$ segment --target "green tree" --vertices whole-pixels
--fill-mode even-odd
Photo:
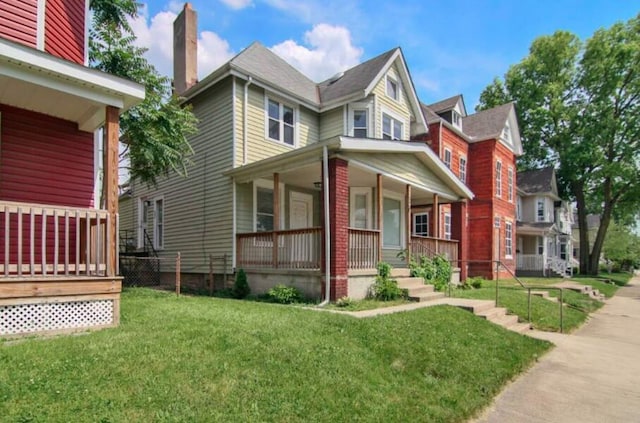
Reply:
[[[479,109],[486,109],[515,99],[525,154],[519,160],[519,169],[527,169],[551,165],[556,167],[559,185],[562,195],[576,201],[580,231],[581,273],[592,274],[598,273],[598,262],[609,225],[613,217],[625,220],[636,214],[640,203],[640,118],[640,15],[626,22],[617,23],[610,28],[597,30],[585,43],[571,33],[562,31],[535,39],[526,58],[509,68],[503,79],[495,79],[481,94]],[[591,212],[601,215],[601,223],[591,250],[585,217]]]
[[[89,58],[90,66],[144,85],[146,96],[143,102],[120,116],[121,141],[126,145],[124,153],[128,156],[128,166],[131,179],[154,185],[159,176],[166,175],[172,170],[181,175],[186,175],[189,156],[193,153],[187,138],[197,130],[197,121],[190,108],[181,106],[179,99],[171,95],[171,80],[167,77],[160,75],[144,57],[145,49],[134,46],[135,36],[127,19],[137,17],[140,4],[133,0],[91,0],[92,22],[89,43]]]
[[[626,270],[632,267],[636,267],[640,262],[640,237],[632,232],[629,226],[620,224],[614,221],[611,224],[606,236],[603,248],[604,258],[612,263],[615,270],[621,269]]]

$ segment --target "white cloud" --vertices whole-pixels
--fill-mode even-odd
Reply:
[[[137,19],[131,21],[132,28],[137,38],[136,45],[148,49],[146,56],[161,74],[172,77],[173,71],[173,22],[177,16],[174,10],[176,6],[173,1],[169,6],[169,10],[160,12],[149,19],[146,7]],[[203,31],[198,34],[198,78],[202,79],[219,66],[229,60],[234,54],[227,41],[210,31]]]
[[[349,68],[359,63],[363,52],[361,48],[355,47],[352,43],[350,31],[346,28],[322,23],[314,26],[312,30],[305,33],[304,41],[307,46],[299,44],[292,40],[287,40],[272,47],[273,51],[314,81],[321,81],[326,79],[338,72]]]
[[[252,0],[221,0],[224,4],[231,8],[236,10],[243,9],[251,5],[252,4]]]

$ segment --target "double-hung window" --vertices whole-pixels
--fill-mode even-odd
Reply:
[[[512,257],[512,239],[513,235],[512,228],[512,223],[510,222],[506,222],[505,225],[505,255],[508,259]]]
[[[459,179],[464,183],[466,183],[467,166],[467,162],[465,157],[460,157],[459,160]]]
[[[268,126],[267,130],[269,139],[271,139],[291,146],[295,145],[295,122],[294,109],[289,106],[272,99],[267,99]]]
[[[538,198],[536,204],[537,202],[537,208],[536,212],[538,213],[536,215],[537,219],[535,219],[539,222],[544,222],[545,220],[545,200],[541,198]]]
[[[273,189],[259,186],[256,186],[256,212],[255,219],[257,232],[266,232],[273,231],[274,227],[274,210],[273,206],[274,200],[274,196]]]
[[[508,187],[507,198],[509,202],[513,202],[513,191],[514,185],[513,187],[514,181],[514,172],[512,167],[508,167]]]
[[[357,138],[368,138],[368,109],[357,109],[353,111],[353,136]]]
[[[445,148],[444,151],[444,161],[445,165],[449,168],[451,168],[452,154],[451,150],[447,148]]]
[[[496,164],[495,188],[495,194],[498,198],[502,196],[502,163],[499,161],[497,161]]]
[[[399,120],[392,117],[387,114],[383,113],[382,118],[383,127],[382,130],[383,134],[382,138],[389,140],[398,140],[402,139],[403,133],[403,123]]]
[[[429,236],[429,213],[415,213],[414,216],[414,224],[413,231],[415,235],[420,236]]]
[[[444,238],[448,240],[450,240],[452,236],[451,225],[451,214],[449,213],[444,213]]]
[[[386,92],[387,96],[397,101],[400,99],[400,88],[398,83],[396,80],[389,76],[387,76],[386,81]]]

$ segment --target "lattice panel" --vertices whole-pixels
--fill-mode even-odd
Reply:
[[[0,336],[33,333],[39,332],[91,327],[112,324],[114,319],[114,300],[101,300],[55,303],[29,304],[0,306]]]

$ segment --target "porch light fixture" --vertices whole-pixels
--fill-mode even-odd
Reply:
[[[322,183],[321,181],[317,181],[313,183],[315,189],[319,191],[322,189]]]

